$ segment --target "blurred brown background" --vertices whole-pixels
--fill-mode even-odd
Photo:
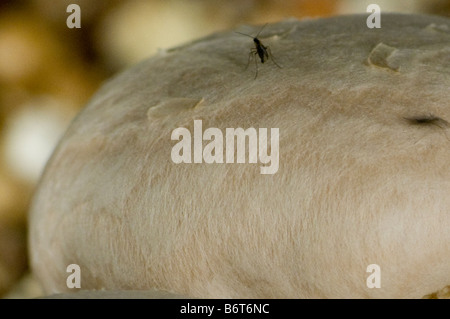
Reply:
[[[29,273],[27,258],[27,211],[33,192],[45,163],[59,139],[75,114],[79,111],[104,80],[119,71],[153,54],[160,48],[167,48],[221,30],[234,28],[241,24],[260,24],[277,21],[289,17],[314,17],[353,13],[366,13],[367,4],[377,3],[383,11],[392,11],[410,13],[425,13],[450,16],[450,0],[259,0],[189,0],[40,0],[0,1],[0,298],[25,298],[39,296],[42,292]],[[65,12],[69,4],[78,4],[81,9],[81,28],[69,29],[65,22],[70,13]]]

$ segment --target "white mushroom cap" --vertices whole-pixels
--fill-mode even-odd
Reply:
[[[32,268],[48,293],[68,292],[66,266],[74,263],[80,265],[82,289],[131,290],[157,289],[192,297],[287,298],[322,297],[420,297],[450,285],[450,98],[450,19],[431,16],[382,14],[382,29],[367,29],[366,14],[300,21],[290,19],[266,27],[259,37],[283,68],[277,68],[270,60],[258,66],[257,79],[253,62],[244,70],[253,41],[232,31],[215,34],[150,58],[114,78],[99,91],[71,125],[49,162],[35,196],[30,215],[30,240]],[[193,133],[194,119],[202,119],[204,128],[279,128],[279,170],[273,175],[260,175],[260,164],[175,164],[171,159],[171,133],[175,128],[186,127]],[[379,289],[366,288],[367,268],[372,263],[381,267],[382,285]],[[255,35],[261,27],[241,27],[238,31]]]

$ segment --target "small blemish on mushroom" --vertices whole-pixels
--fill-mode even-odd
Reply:
[[[368,63],[377,67],[385,68],[389,69],[393,71],[398,71],[399,65],[389,59],[397,50],[397,48],[389,46],[385,44],[380,42],[370,53],[368,59]]]
[[[188,98],[169,98],[162,101],[156,105],[149,108],[147,114],[148,119],[154,119],[176,114],[182,112],[194,109],[200,105],[204,102],[203,98],[198,99]]]
[[[294,32],[297,28],[297,27],[295,24],[294,26],[284,31],[276,33],[266,38],[269,38],[273,40],[277,40],[285,38],[285,37]]]
[[[404,117],[404,119],[411,125],[424,126],[436,126],[442,128],[442,129],[447,128],[450,126],[449,122],[437,116],[430,114],[428,115],[420,115],[409,117]]]

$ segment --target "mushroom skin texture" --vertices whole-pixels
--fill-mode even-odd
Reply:
[[[258,65],[258,77],[254,79],[253,62],[244,70],[253,41],[232,31],[222,32],[158,54],[118,75],[103,86],[71,124],[45,169],[31,207],[29,240],[32,269],[48,294],[72,292],[66,287],[67,266],[74,263],[80,265],[82,290],[157,290],[197,298],[417,298],[436,295],[450,283],[450,59],[450,22],[448,18],[418,15],[382,14],[382,29],[369,29],[366,25],[367,14],[298,21],[291,19],[267,26],[259,37],[283,68],[279,69],[270,61]],[[273,175],[260,174],[260,164],[175,164],[171,159],[171,151],[176,142],[170,139],[173,129],[184,127],[192,132],[195,119],[203,120],[203,128],[279,128],[279,170]],[[380,266],[381,288],[368,288],[369,267],[372,263]],[[260,26],[239,28],[235,31],[256,34]]]

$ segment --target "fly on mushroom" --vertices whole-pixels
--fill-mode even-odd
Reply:
[[[270,58],[275,65],[279,68],[281,68],[281,67],[275,60],[272,54],[269,46],[265,46],[258,37],[262,30],[266,27],[267,23],[260,29],[260,30],[255,37],[252,36],[244,33],[238,32],[236,30],[236,33],[246,36],[250,37],[252,38],[255,45],[255,47],[250,50],[247,65],[245,69],[246,70],[247,69],[250,62],[250,60],[253,56],[253,58],[255,62],[256,73],[255,74],[255,79],[257,78],[258,72],[257,57],[255,56],[258,56],[262,64],[263,63],[264,63]]]

